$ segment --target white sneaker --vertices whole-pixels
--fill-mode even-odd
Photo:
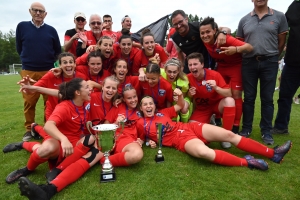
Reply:
[[[299,98],[298,97],[294,97],[294,103],[296,104],[300,104],[299,102]]]
[[[279,87],[277,87],[276,86],[275,91],[279,90]]]
[[[229,142],[221,142],[221,144],[222,148],[227,149],[231,147],[231,143]]]

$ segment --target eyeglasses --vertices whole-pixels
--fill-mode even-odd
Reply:
[[[36,14],[39,12],[40,14],[44,14],[45,12],[46,11],[42,10],[31,8],[31,11]]]
[[[110,20],[104,20],[105,23],[110,23],[112,21]]]
[[[80,22],[85,22],[85,19],[81,17],[79,17],[75,19],[77,20],[75,21],[79,22],[82,21]]]
[[[180,20],[179,22],[172,25],[172,27],[176,28],[177,26],[178,28],[178,25],[182,26],[184,20]]]
[[[96,25],[101,25],[103,23],[101,22],[91,22],[90,24],[94,25],[98,24]]]

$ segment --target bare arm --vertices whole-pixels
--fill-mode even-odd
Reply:
[[[174,93],[175,96],[178,96],[178,100],[176,104],[174,106],[176,112],[177,112],[182,109],[185,105],[185,102],[182,91],[180,89],[176,88],[175,88],[173,93]]]
[[[70,38],[70,40],[66,41],[65,39],[64,44],[64,49],[66,52],[69,51],[72,46],[73,42],[77,39],[79,38],[78,33],[75,34],[75,35]]]
[[[279,54],[277,55],[281,55],[281,54],[283,50],[285,45],[286,37],[287,33],[285,32],[286,33],[279,34],[278,37],[278,46]]]
[[[72,154],[73,152],[73,147],[72,145],[66,136],[58,130],[58,129],[55,122],[53,121],[47,121],[45,124],[44,129],[47,133],[48,134],[55,139],[60,141],[63,150],[63,154],[65,157]]]

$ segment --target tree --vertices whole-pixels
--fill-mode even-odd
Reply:
[[[0,30],[0,71],[8,71],[10,65],[14,63],[21,63],[20,57],[19,56],[16,50],[16,46],[15,33],[13,30],[8,31],[10,32],[3,34]]]

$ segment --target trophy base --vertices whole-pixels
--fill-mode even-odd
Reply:
[[[159,156],[159,158],[156,154],[155,159],[156,163],[164,162],[164,156]]]
[[[114,171],[110,172],[101,172],[100,178],[100,182],[103,183],[108,182],[112,182],[116,180],[116,175]]]

